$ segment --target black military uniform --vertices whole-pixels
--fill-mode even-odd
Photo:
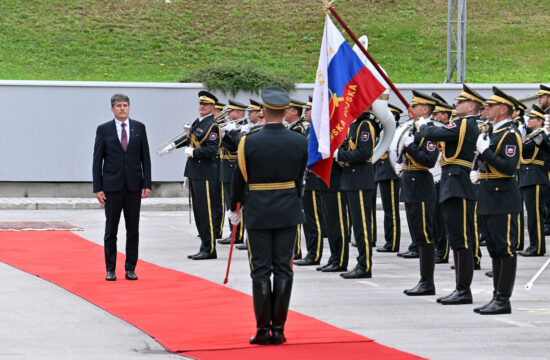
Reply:
[[[220,151],[218,150],[216,157],[216,161],[218,168],[217,170],[218,174],[214,186],[215,190],[214,203],[214,215],[213,215],[215,226],[215,239],[221,239],[223,235],[223,228],[225,216],[225,205],[223,197],[223,184],[219,180],[219,174],[221,163]],[[216,102],[215,109],[221,112],[224,108],[226,104],[220,102]],[[216,115],[213,116],[216,118]]]
[[[550,191],[544,197],[545,210],[544,231],[545,235],[550,235]],[[538,98],[543,97],[548,97],[548,105],[545,106],[541,104],[541,108],[545,114],[550,114],[550,87],[540,84],[540,89],[537,95]],[[545,167],[547,171],[548,177],[550,180],[550,153],[544,154]]]
[[[524,251],[517,252],[523,256],[542,256],[546,253],[543,222],[545,217],[544,197],[548,190],[549,183],[546,169],[544,165],[544,154],[550,150],[547,135],[539,130],[540,134],[527,141],[523,144],[522,153],[521,166],[519,174],[519,185],[527,212],[527,218],[530,246]],[[534,105],[532,111],[528,114],[529,118],[536,119],[544,123],[544,114],[538,106]]]
[[[288,129],[301,134],[307,137],[308,133],[300,118],[293,123],[288,125]],[[301,228],[302,227],[298,226],[297,233],[296,246],[294,254],[294,259],[302,259],[301,240]],[[290,99],[290,104],[289,102],[288,108],[292,107],[296,109],[299,117],[301,117],[305,103],[294,99]]]
[[[439,303],[446,305],[465,304],[472,304],[472,297],[470,287],[472,281],[474,268],[472,248],[476,238],[474,219],[474,213],[476,194],[469,177],[475,153],[475,143],[480,132],[477,124],[478,116],[468,116],[456,119],[446,126],[442,127],[429,126],[425,125],[420,128],[419,135],[433,141],[443,141],[441,168],[440,201],[442,205],[446,232],[454,254],[456,277],[456,290],[449,295],[438,299]],[[463,101],[472,101],[482,104],[484,99],[464,84],[463,91],[456,100]]]
[[[327,191],[328,189],[322,179],[307,169],[306,170],[306,176],[304,194],[302,198],[305,218],[303,225],[304,235],[306,241],[307,255],[302,259],[294,261],[294,264],[301,266],[314,265],[318,265],[322,257],[323,249],[323,228],[326,221],[326,211],[321,190]],[[311,96],[310,101],[304,105],[304,109],[308,109],[312,107]],[[309,141],[309,126],[305,127],[306,135],[306,140]]]
[[[522,103],[513,97],[509,96],[514,104],[514,109],[513,120],[514,124],[518,129],[525,126],[525,121],[524,117],[527,106]],[[525,214],[523,206],[522,206],[518,215],[518,224],[520,231],[520,235],[518,243],[516,248],[518,251],[524,249],[525,239]],[[522,191],[520,191],[521,200],[522,205],[524,201]],[[519,185],[519,168],[516,177]]]
[[[387,152],[374,164],[375,180],[380,190],[380,194],[384,215],[384,227],[385,243],[383,247],[377,249],[378,252],[399,252],[401,231],[400,230],[399,196],[400,190],[400,178],[395,172],[389,160],[389,153]],[[399,125],[399,120],[402,110],[395,106],[388,103],[389,109],[395,118],[397,128]]]
[[[223,135],[220,150],[221,156],[220,181],[223,186],[223,197],[226,207],[229,208],[231,183],[236,168],[237,156],[237,150],[241,135],[239,131],[235,130],[231,130],[224,133]],[[234,243],[237,244],[242,244],[244,241],[244,236],[245,220],[241,220],[241,222],[237,225]],[[239,102],[229,99],[228,102],[228,106],[229,112],[236,110],[246,111],[247,106]],[[229,220],[230,234],[227,238],[217,241],[221,244],[230,244],[233,236],[233,225]]]
[[[403,165],[401,200],[405,203],[405,207],[409,230],[413,241],[418,247],[419,251],[421,280],[415,287],[404,291],[408,295],[412,296],[423,295],[435,295],[435,287],[433,281],[435,262],[433,239],[433,220],[435,201],[435,190],[433,177],[429,169],[435,165],[439,156],[439,151],[436,143],[428,140],[421,136],[415,136],[414,141],[405,148],[404,154],[406,158]],[[413,90],[413,100],[410,105],[422,104],[434,107],[437,101],[429,95]]]
[[[193,123],[188,135],[174,141],[178,148],[186,146],[193,148],[192,157],[188,156],[184,174],[189,180],[189,190],[191,194],[195,221],[201,241],[200,251],[196,254],[187,256],[194,260],[213,259],[217,257],[215,245],[215,227],[213,214],[215,210],[213,199],[217,196],[215,187],[217,172],[216,154],[220,145],[221,138],[219,129],[211,113],[205,117],[196,119]],[[206,91],[199,91],[199,103],[215,104],[217,100],[215,96]]]
[[[237,201],[243,204],[247,227],[250,266],[253,283],[253,299],[257,325],[257,334],[249,342],[257,344],[279,344],[287,340],[283,333],[291,294],[293,274],[292,263],[297,227],[303,220],[302,202],[300,198],[307,159],[307,144],[303,136],[288,130],[279,122],[267,122],[261,131],[244,136],[239,144],[238,157],[238,167],[232,183],[231,210],[235,212]],[[266,120],[282,120],[282,111],[290,100],[288,94],[280,88],[271,87],[261,90],[261,97],[266,109]],[[273,273],[273,292],[271,288],[270,273]]]
[[[480,191],[478,208],[479,220],[484,223],[486,228],[491,230],[487,232],[487,248],[492,259],[494,292],[493,299],[488,304],[473,310],[481,314],[496,314],[511,313],[510,299],[512,293],[517,265],[516,248],[519,237],[518,224],[518,215],[522,206],[520,194],[515,175],[520,162],[522,146],[521,137],[517,128],[510,119],[504,119],[494,125],[490,138],[490,145],[480,156],[482,162],[479,166]],[[486,102],[488,106],[505,105],[510,112],[514,105],[509,96],[496,87],[492,87],[494,94]]]
[[[335,154],[335,160],[343,165],[340,187],[345,194],[356,244],[359,252],[355,269],[347,273],[340,274],[344,278],[348,279],[361,278],[370,278],[372,274],[372,232],[371,227],[372,221],[371,216],[373,199],[375,195],[374,169],[371,161],[374,150],[376,134],[375,127],[375,117],[369,113],[363,113],[349,126],[346,138]]]

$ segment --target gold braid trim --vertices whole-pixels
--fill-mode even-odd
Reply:
[[[463,118],[461,124],[459,132],[459,139],[457,147],[455,154],[451,157],[448,158],[445,154],[445,143],[443,146],[443,161],[447,164],[449,164],[454,163],[458,156],[461,151],[463,144],[467,128],[467,119]]]
[[[243,177],[245,182],[248,182],[248,178],[246,166],[245,151],[245,142],[246,136],[245,134],[240,141],[238,146],[237,157],[239,168]]]

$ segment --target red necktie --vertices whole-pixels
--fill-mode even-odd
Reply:
[[[125,130],[126,125],[127,124],[123,123],[120,125],[122,126],[121,137],[121,144],[124,151],[128,150],[127,149],[127,141],[128,143],[126,128]]]

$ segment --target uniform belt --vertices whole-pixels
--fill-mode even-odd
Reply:
[[[226,160],[233,160],[233,161],[237,159],[237,155],[227,154],[222,154],[221,157],[221,159]]]
[[[494,179],[501,178],[511,178],[515,176],[513,175],[507,175],[505,176],[489,172],[482,172],[478,174],[479,179],[482,180]]]
[[[428,171],[429,169],[429,168],[412,164],[403,164],[402,167],[403,170],[412,171]]]
[[[448,165],[458,165],[466,167],[470,169],[471,169],[472,166],[472,162],[464,160],[458,159],[456,159],[452,161],[448,161],[442,160],[440,162],[440,166],[442,167]]]
[[[295,188],[295,182],[293,181],[287,181],[289,182],[267,183],[261,183],[249,184],[248,186],[250,191],[276,190],[290,189]]]

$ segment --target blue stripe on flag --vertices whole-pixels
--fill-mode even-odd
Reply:
[[[328,67],[328,83],[331,91],[338,96],[341,96],[345,87],[356,74],[362,69],[364,65],[348,43],[344,41],[331,61]]]
[[[309,128],[309,132],[308,153],[308,159],[307,166],[309,167],[318,161],[322,160],[322,156],[320,152],[318,151],[319,145],[317,136],[315,132],[313,124],[311,124]]]

